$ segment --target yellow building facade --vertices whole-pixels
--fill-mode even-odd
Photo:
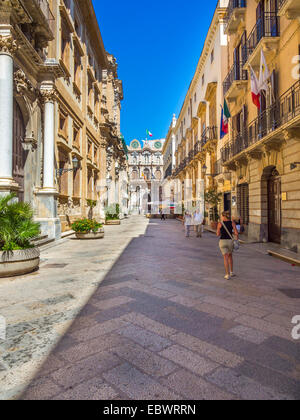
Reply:
[[[87,200],[97,201],[97,205],[93,212],[95,218],[104,219],[104,210],[107,205],[118,203],[121,198],[117,196],[115,188],[108,192],[110,187],[115,185],[127,170],[126,160],[120,132],[120,113],[123,96],[122,82],[118,79],[116,58],[112,55],[107,53],[105,49],[93,7],[92,1],[70,0],[52,0],[51,8],[55,18],[55,27],[54,40],[50,46],[50,56],[56,57],[64,72],[64,77],[56,81],[56,119],[55,123],[56,137],[56,147],[55,154],[57,165],[56,185],[59,192],[58,201],[58,214],[61,220],[63,231],[70,229],[70,224],[77,218],[86,216],[89,211]],[[74,159],[80,163],[77,170],[71,171]]]
[[[176,124],[176,168],[173,172],[173,178],[180,191],[179,198],[185,205],[199,203],[204,193],[210,191],[219,192],[218,214],[228,209],[233,217],[241,219],[245,226],[244,238],[250,242],[273,242],[295,251],[299,251],[300,243],[300,53],[300,2],[296,0],[230,0],[218,3],[203,49],[198,65]],[[250,68],[252,68],[259,83],[262,52],[269,73],[264,88],[260,93],[260,110],[252,101]],[[225,98],[230,112],[228,135],[220,137],[221,113]],[[205,202],[206,220],[214,220],[210,203]]]
[[[227,37],[224,32],[225,24],[224,18],[228,1],[220,1],[215,11],[196,70],[177,121],[176,126],[173,130],[176,137],[176,167],[173,171],[173,177],[175,193],[178,202],[182,202],[185,208],[197,205],[207,213],[207,220],[213,219],[211,205],[204,202],[204,194],[210,190],[218,191],[218,183],[224,186],[221,164],[220,133],[221,105],[223,97],[222,85],[227,59]]]
[[[299,251],[300,243],[300,163],[300,118],[300,77],[299,68],[300,22],[300,2],[291,0],[248,0],[246,1],[230,1],[225,17],[226,23],[225,31],[228,36],[227,54],[228,58],[227,73],[223,83],[223,92],[228,104],[231,115],[229,126],[229,133],[223,140],[221,151],[222,164],[225,172],[231,173],[232,177],[231,194],[232,208],[244,221],[249,241],[278,243],[287,248]],[[269,72],[266,89],[260,93],[260,110],[252,101],[250,70],[251,66],[259,80],[262,50]]]

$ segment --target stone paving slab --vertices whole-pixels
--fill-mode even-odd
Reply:
[[[83,242],[70,239],[42,252],[42,262],[40,271],[26,276],[0,281],[0,315],[5,316],[8,324],[6,341],[0,341],[0,399],[53,399],[58,400],[95,399],[145,399],[156,400],[179,399],[260,399],[299,399],[300,379],[299,342],[292,339],[292,317],[299,312],[299,298],[291,298],[290,290],[299,288],[299,267],[292,267],[245,246],[234,257],[237,277],[229,281],[224,281],[224,271],[216,237],[206,232],[201,240],[194,236],[186,240],[181,224],[171,220],[165,223],[140,217],[133,217],[116,227],[107,227],[105,240]]]

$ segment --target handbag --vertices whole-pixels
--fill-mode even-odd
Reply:
[[[233,247],[234,251],[238,251],[240,247],[240,243],[239,240],[235,240],[232,235],[229,231],[224,223],[222,221],[222,225],[230,237],[233,243]]]

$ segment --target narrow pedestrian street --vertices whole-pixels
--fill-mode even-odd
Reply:
[[[122,222],[120,227],[106,227],[106,238],[99,241],[77,241],[70,239],[43,252],[40,271],[18,278],[0,280],[0,293],[3,297],[0,312],[8,321],[8,338],[1,346],[0,362],[1,398],[46,399],[161,399],[300,399],[300,363],[299,344],[291,338],[291,320],[299,311],[299,296],[294,291],[299,285],[299,268],[290,266],[245,246],[235,256],[237,277],[228,282],[223,279],[224,273],[216,237],[207,231],[202,239],[185,238],[182,225],[173,219],[163,222],[136,216]]]

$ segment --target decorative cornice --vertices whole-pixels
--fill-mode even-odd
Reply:
[[[0,34],[0,54],[5,54],[14,55],[18,49],[18,45],[16,40],[11,36],[1,36]]]

